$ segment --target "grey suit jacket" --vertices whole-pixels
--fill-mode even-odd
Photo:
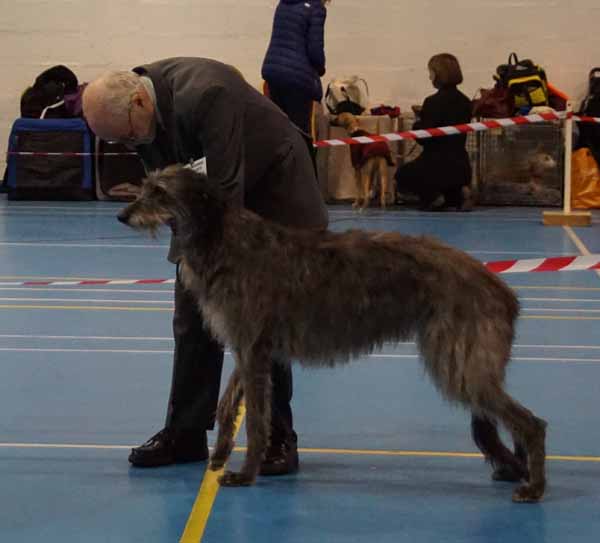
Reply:
[[[321,228],[327,226],[327,212],[318,187],[307,146],[301,134],[278,107],[248,84],[234,67],[213,60],[200,58],[178,57],[164,60],[135,68],[135,72],[149,77],[154,85],[158,110],[162,124],[158,125],[155,139],[151,144],[138,146],[137,150],[147,169],[159,169],[174,163],[184,164],[206,156],[209,179],[217,180],[232,200],[253,210],[266,218],[290,226]],[[176,240],[172,240],[169,259],[175,262],[178,258]]]

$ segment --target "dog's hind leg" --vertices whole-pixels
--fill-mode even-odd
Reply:
[[[230,455],[234,445],[234,427],[240,403],[243,396],[243,391],[241,386],[240,371],[237,364],[236,364],[217,409],[217,420],[219,427],[218,435],[214,450],[210,462],[210,470],[217,470],[224,466]]]
[[[378,158],[378,164],[380,183],[380,205],[382,209],[386,209],[389,186],[389,179],[387,161],[383,158]]]
[[[355,200],[352,205],[353,208],[359,208],[361,205],[361,201],[363,194],[363,188],[361,174],[360,169],[356,168],[355,167],[354,172],[356,191],[356,195]]]
[[[494,469],[492,477],[494,480],[501,481],[517,482],[524,479],[528,479],[528,473],[526,465],[527,460],[525,450],[517,443],[516,448],[516,453],[514,454],[503,444],[498,433],[496,421],[489,418],[483,415],[473,413],[471,421],[471,429],[473,440]]]
[[[271,378],[272,355],[271,350],[265,343],[259,342],[251,348],[249,353],[243,353],[240,366],[242,386],[244,393],[246,408],[247,449],[245,460],[240,472],[226,471],[218,481],[224,486],[247,486],[253,484],[258,473],[268,445],[270,436],[271,402],[272,387]]]
[[[528,459],[529,482],[517,488],[513,494],[513,501],[520,502],[538,502],[543,496],[546,482],[545,475],[545,436],[546,422],[538,418],[530,411],[515,401],[501,388],[496,388],[484,395],[479,407],[491,418],[501,421],[512,435],[515,443],[520,444],[524,447]]]
[[[373,170],[373,165],[372,161],[368,161],[363,167],[361,171],[362,193],[363,200],[362,202],[361,211],[368,207],[370,202],[371,194],[371,189]]]

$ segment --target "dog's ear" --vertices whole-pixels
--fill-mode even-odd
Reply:
[[[186,166],[179,164],[175,164],[154,172],[149,176],[154,184],[166,192],[176,198],[209,200],[215,204],[224,204],[227,200],[226,195],[218,183],[210,180],[205,174],[197,172]]]

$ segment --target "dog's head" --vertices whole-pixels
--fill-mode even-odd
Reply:
[[[141,191],[136,200],[124,208],[117,216],[119,221],[135,229],[148,231],[154,236],[161,225],[168,225],[174,233],[186,235],[217,214],[222,214],[225,204],[225,198],[218,186],[210,182],[206,176],[179,165],[175,165],[151,173],[143,181]]]
[[[341,126],[350,134],[354,132],[360,128],[359,123],[355,116],[353,114],[346,112],[340,114],[332,120],[332,124],[336,126]]]

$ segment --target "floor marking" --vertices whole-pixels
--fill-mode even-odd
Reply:
[[[532,357],[514,356],[510,359],[514,362],[548,362],[571,363],[579,362],[596,363],[600,363],[600,358],[585,358],[541,357]],[[416,354],[392,354],[379,353],[375,354],[366,355],[370,358],[399,358],[416,359],[420,357]]]
[[[574,230],[569,226],[563,226],[568,236],[571,240],[576,246],[582,254],[582,255],[587,256],[592,254],[588,249],[581,239],[577,236]],[[595,270],[595,272],[600,278],[600,270]]]
[[[174,342],[173,337],[133,336],[97,336],[75,335],[52,335],[30,334],[0,334],[0,339],[32,339],[55,340],[64,340],[81,341],[85,340],[100,341],[145,341],[168,342]],[[557,344],[522,344],[516,343],[512,347],[526,349],[549,349],[600,350],[600,345],[579,345]],[[412,347],[416,346],[415,341],[409,342],[386,342],[383,344],[392,347]]]
[[[126,311],[149,312],[172,312],[173,308],[152,308],[140,307],[94,306],[64,306],[56,305],[58,306],[36,305],[14,305],[0,304],[0,310],[5,309],[24,309],[63,310],[73,310],[96,311]]]
[[[70,310],[83,311],[118,311],[141,312],[174,312],[172,307],[165,308],[155,307],[134,307],[112,306],[88,306],[52,305],[0,304],[0,310],[53,310],[66,311]],[[600,320],[600,317],[573,315],[575,316],[563,315],[523,315],[519,319],[548,320]],[[529,311],[556,311],[556,308],[547,309],[539,308],[533,308]],[[571,310],[584,312],[594,310]]]
[[[92,348],[60,348],[0,347],[0,352],[7,352],[66,353],[70,352],[75,353],[109,353],[114,354],[118,353],[133,354],[172,354],[172,350],[146,349],[102,349]],[[600,363],[600,358],[575,358],[553,357],[533,357],[514,356],[510,359],[515,363],[530,362],[583,363],[595,364]],[[401,359],[419,360],[419,354],[397,354],[378,353],[374,354],[364,355],[360,358]],[[229,351],[225,350],[224,355],[231,355]]]
[[[0,242],[0,246],[15,247],[34,247],[38,248],[43,247],[79,248],[91,248],[128,249],[159,249],[163,250],[169,247],[169,244],[159,244],[155,245],[145,244],[118,244],[96,243],[87,243],[75,242],[71,243],[67,242]]]
[[[217,494],[220,487],[218,479],[224,471],[225,467],[217,471],[206,470],[201,486],[188,519],[183,533],[180,539],[180,543],[199,543],[203,535]],[[245,416],[246,410],[243,402],[239,408],[235,423],[234,436],[234,440],[238,433]]]
[[[144,350],[122,349],[90,349],[58,348],[24,348],[0,347],[0,352],[56,352],[54,353],[62,352],[85,353],[111,353],[115,354],[117,353],[140,354],[172,354],[173,350]]]
[[[41,335],[19,334],[0,334],[0,339],[41,339],[64,340],[99,340],[122,341],[174,341],[172,337],[161,337],[139,336],[86,336],[64,335]]]
[[[53,298],[39,297],[31,298],[21,297],[15,298],[7,297],[9,298],[0,297],[0,302],[70,302],[93,303],[117,303],[121,304],[125,303],[148,304],[154,303],[159,304],[170,304],[172,307],[174,304],[172,300],[150,300],[128,299],[97,299],[75,298]]]
[[[472,452],[446,451],[434,451],[360,449],[340,448],[316,448],[302,447],[297,450],[303,454],[343,455],[376,456],[438,458],[483,458],[482,453]],[[115,450],[128,450],[136,445],[113,445],[79,444],[31,443],[4,443],[0,442],[0,449],[80,449]],[[600,463],[600,456],[588,455],[568,455],[548,454],[545,459],[555,461],[594,463]],[[234,452],[246,452],[246,447],[235,447]],[[207,470],[207,474],[212,473],[216,475],[214,482],[218,485],[217,479],[221,472],[211,472]],[[240,411],[236,425],[241,423],[242,412]],[[239,430],[239,426],[236,426],[236,434]],[[199,496],[202,491],[201,485]]]
[[[554,290],[577,291],[581,291],[600,292],[600,287],[587,287],[565,286],[548,286],[526,285],[508,285],[514,290]]]

